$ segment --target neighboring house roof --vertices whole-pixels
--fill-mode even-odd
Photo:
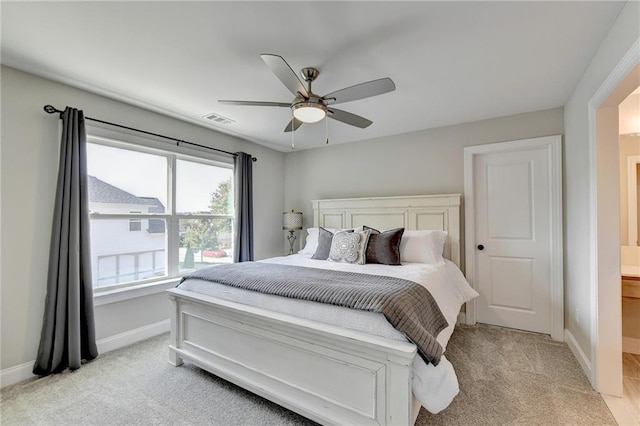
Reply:
[[[158,198],[152,197],[138,197],[141,202],[139,203],[141,204],[153,206],[148,209],[149,213],[164,213],[165,211],[164,205],[162,204]]]
[[[127,204],[152,206],[148,208],[148,213],[165,213],[165,208],[158,198],[152,197],[139,197],[105,182],[93,176],[88,176],[89,201],[94,203],[115,204]],[[162,219],[149,219],[147,232],[151,234],[165,233],[165,221]]]
[[[155,197],[139,197],[105,182],[93,176],[88,176],[89,201],[97,203],[124,204],[150,205],[149,213],[165,213],[164,205]]]

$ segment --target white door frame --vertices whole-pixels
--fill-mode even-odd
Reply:
[[[550,266],[551,286],[550,290],[551,304],[551,337],[555,340],[564,341],[564,296],[563,273],[563,239],[562,216],[562,147],[560,135],[550,136],[497,143],[472,146],[464,148],[464,190],[465,212],[465,268],[467,280],[473,288],[478,288],[475,284],[475,226],[474,222],[475,212],[475,203],[473,179],[474,156],[491,153],[512,152],[546,147],[549,155],[550,191],[550,225],[551,231],[550,242]],[[475,299],[466,304],[466,323],[472,325],[476,323],[476,314]]]
[[[640,65],[640,39],[637,40],[603,82],[588,103],[589,135],[589,164],[590,180],[589,184],[590,206],[590,263],[591,267],[590,280],[591,317],[590,378],[591,384],[596,391],[609,395],[622,396],[622,380],[621,357],[622,347],[621,308],[620,304],[621,290],[619,286],[612,291],[608,277],[617,272],[620,276],[620,260],[619,251],[615,252],[616,256],[600,256],[600,251],[620,244],[619,233],[611,232],[610,224],[620,220],[620,205],[606,205],[603,195],[598,196],[598,187],[605,191],[619,191],[619,179],[616,184],[607,182],[608,173],[598,173],[598,169],[603,167],[603,158],[597,154],[607,152],[606,140],[597,137],[596,126],[598,120],[597,111],[604,108],[617,110],[617,106],[626,96],[616,94],[620,99],[612,99],[621,86],[637,87],[639,83],[628,81],[638,77],[631,71]]]

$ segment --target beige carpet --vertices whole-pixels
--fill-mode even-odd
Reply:
[[[104,355],[76,371],[23,382],[1,390],[0,417],[2,426],[21,425],[284,425],[314,424],[308,420],[188,364],[178,368],[167,365],[167,336],[163,335]],[[462,390],[448,409],[437,415],[430,414],[423,409],[417,421],[417,425],[616,425],[615,421],[600,396],[592,389],[566,345],[536,334],[480,325],[476,326],[460,326],[453,335],[447,350],[447,356],[455,366]]]
[[[600,395],[592,389],[582,370],[566,344],[554,341],[548,336],[497,327],[479,325],[458,327],[447,348],[447,356],[455,367],[460,385],[460,393],[448,408],[437,415],[432,415],[422,409],[416,424],[426,425],[617,425],[615,420]]]

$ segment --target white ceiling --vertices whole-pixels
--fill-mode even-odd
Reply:
[[[317,67],[321,74],[313,86],[314,92],[322,95],[341,88],[383,77],[391,77],[398,88],[394,92],[339,105],[341,109],[366,117],[375,122],[367,129],[358,129],[330,119],[329,138],[335,144],[562,106],[565,104],[600,43],[624,6],[624,2],[603,1],[531,2],[269,2],[2,2],[2,59],[3,64],[154,110],[284,151],[290,150],[291,135],[282,131],[292,115],[287,108],[220,105],[218,99],[290,102],[293,96],[259,58],[262,52],[282,55],[296,72],[307,65]],[[324,145],[325,121],[303,126],[295,134],[296,150]],[[236,121],[231,125],[215,125],[201,117],[213,112]]]

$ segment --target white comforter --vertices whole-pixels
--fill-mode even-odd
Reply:
[[[435,299],[449,324],[436,338],[445,350],[455,325],[462,304],[479,295],[469,285],[456,265],[449,261],[442,266],[414,263],[407,263],[400,266],[393,266],[374,264],[360,265],[314,260],[305,255],[298,254],[289,256],[266,259],[261,262],[275,263],[397,277],[414,281],[426,287]],[[189,279],[189,290],[212,294],[223,299],[364,332],[374,335],[405,341],[404,335],[391,326],[382,314],[351,309],[302,300],[296,300],[258,293],[204,281]],[[419,356],[415,356],[413,368],[413,393],[417,400],[430,412],[437,413],[447,407],[459,391],[457,377],[451,363],[443,356],[438,366],[427,365]]]

